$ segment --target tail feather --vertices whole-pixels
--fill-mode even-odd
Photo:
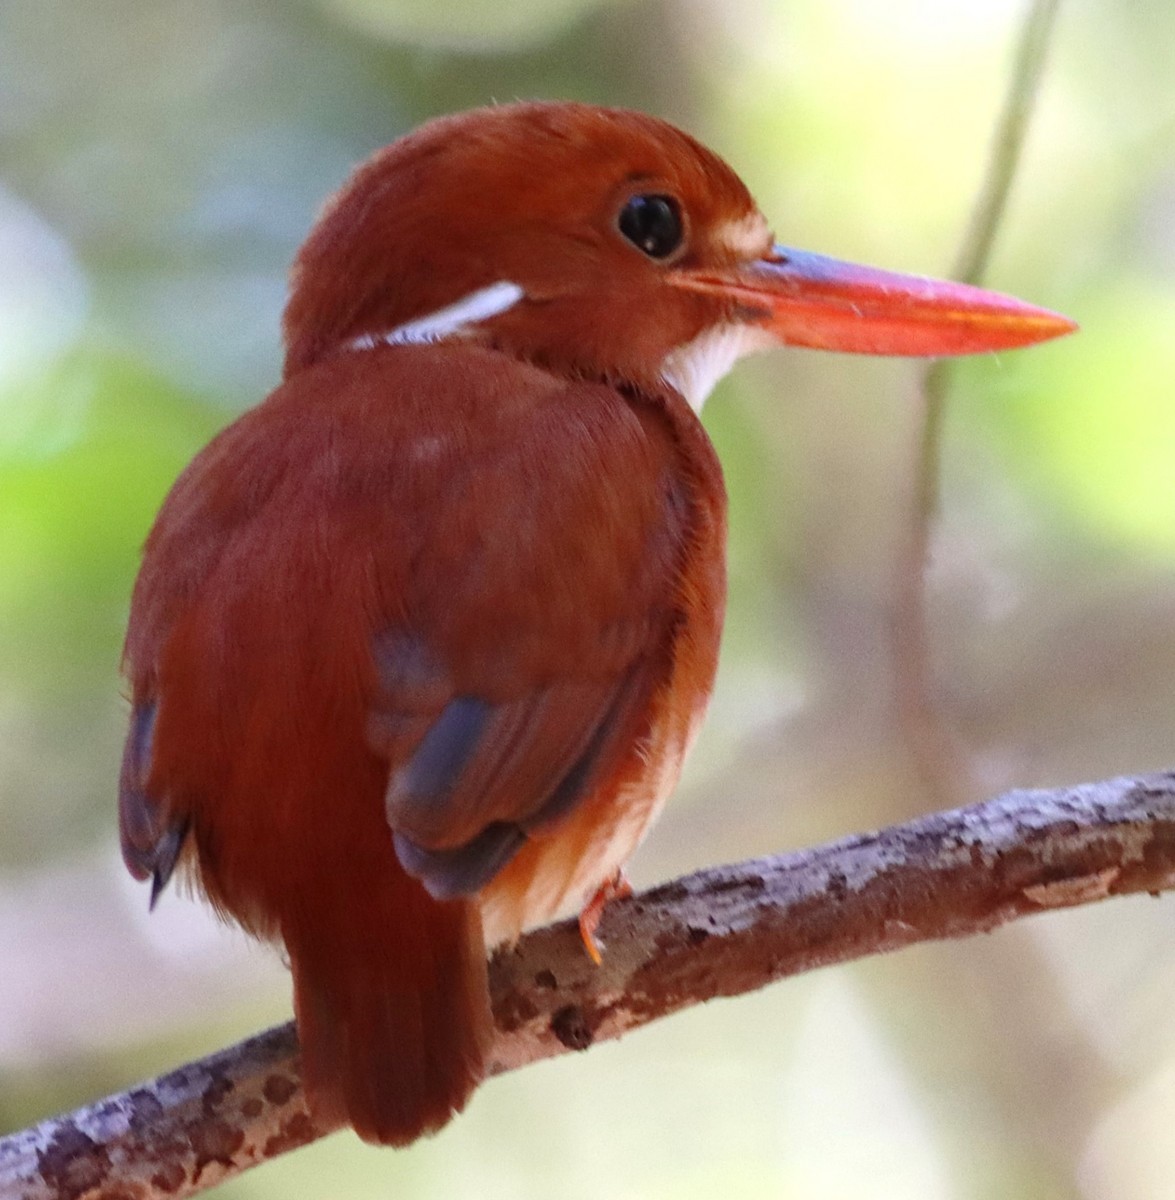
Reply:
[[[437,902],[397,868],[381,881],[377,896],[367,893],[337,922],[321,909],[301,913],[283,923],[294,977],[294,999],[303,1059],[303,1077],[313,1113],[325,1124],[350,1123],[365,1141],[400,1146],[440,1129],[466,1102],[483,1077],[492,1033],[484,943],[478,906],[469,900]]]

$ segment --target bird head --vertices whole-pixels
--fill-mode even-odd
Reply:
[[[332,200],[295,260],[291,296],[284,319],[287,376],[331,355],[384,344],[473,340],[562,373],[657,392],[670,385],[698,409],[714,384],[743,353],[783,344],[879,354],[948,355],[1015,347],[1057,336],[1076,327],[1061,316],[985,290],[867,268],[781,247],[742,181],[723,160],[671,124],[639,113],[572,103],[519,103],[436,119],[369,158]]]

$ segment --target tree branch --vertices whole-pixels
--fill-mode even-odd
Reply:
[[[690,1005],[754,990],[786,976],[931,940],[969,936],[1026,915],[1135,892],[1155,893],[1175,887],[1175,776],[1174,772],[1049,790],[1016,791],[978,805],[937,814],[816,848],[708,869],[608,906],[599,932],[606,946],[604,965],[595,969],[583,950],[576,923],[565,922],[535,931],[492,960],[491,979],[497,1034],[491,1063],[494,1074],[613,1038]],[[0,1198],[30,1200],[140,1200],[188,1197],[327,1133],[310,1119],[301,1092],[296,1034],[288,1023],[119,1095],[0,1140]]]

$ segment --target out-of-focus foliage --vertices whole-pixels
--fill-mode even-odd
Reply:
[[[1175,295],[1168,284],[1136,277],[1109,283],[1104,295],[1089,297],[1082,319],[1097,338],[1075,339],[1068,354],[1051,356],[1041,369],[1019,372],[1013,388],[1003,392],[1002,420],[994,428],[1019,471],[1054,502],[1065,507],[1071,519],[1092,529],[1097,535],[1145,553],[1148,549],[1169,564],[1175,557],[1175,476],[1171,456],[1172,442],[1160,435],[1171,423],[1172,387],[1175,376]]]
[[[603,0],[530,0],[526,4],[504,5],[495,0],[452,0],[441,6],[433,0],[319,0],[323,7],[363,32],[392,41],[455,52],[478,53],[501,53],[531,48],[567,30],[579,18],[602,4]]]
[[[11,1128],[125,1085],[288,1015],[288,980],[273,955],[214,925],[195,904],[169,895],[153,917],[117,862],[112,799],[125,718],[117,662],[138,547],[171,480],[204,440],[276,381],[285,267],[318,208],[357,160],[430,114],[518,96],[566,97],[642,107],[681,122],[725,154],[750,182],[782,241],[906,270],[947,271],[982,173],[1022,5],[1011,0],[513,0],[0,0],[0,1127]],[[1117,903],[1026,924],[982,941],[916,950],[686,1014],[617,1045],[492,1082],[444,1135],[401,1154],[375,1152],[343,1134],[224,1188],[224,1196],[587,1197],[787,1196],[1142,1200],[1169,1196],[1175,1096],[1175,910],[1168,901]],[[1044,91],[987,282],[1080,319],[1079,337],[955,369],[943,464],[944,498],[928,585],[938,696],[977,795],[1018,784],[1061,782],[1175,764],[1175,83],[1175,7],[1071,0],[1063,6]],[[883,823],[941,803],[921,784],[895,719],[891,610],[896,550],[907,524],[917,415],[914,365],[791,352],[740,367],[705,413],[728,472],[732,503],[731,604],[722,673],[711,719],[679,794],[632,869],[637,881]]]

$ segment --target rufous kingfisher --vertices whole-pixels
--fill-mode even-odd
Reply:
[[[124,861],[155,897],[181,866],[221,914],[287,949],[310,1109],[324,1126],[348,1121],[364,1139],[400,1146],[447,1123],[483,1078],[492,1037],[486,950],[563,911],[579,909],[588,950],[602,903],[623,886],[620,872],[673,788],[712,691],[724,613],[726,502],[721,468],[698,415],[711,388],[743,354],[782,344],[888,355],[952,355],[1029,345],[1074,329],[1065,317],[980,289],[866,268],[782,247],[732,168],[688,135],[649,115],[573,103],[516,103],[433,120],[361,164],[321,217],[294,261],[281,385],[202,449],[169,492],[146,543],[124,650],[133,706],[119,784]]]

